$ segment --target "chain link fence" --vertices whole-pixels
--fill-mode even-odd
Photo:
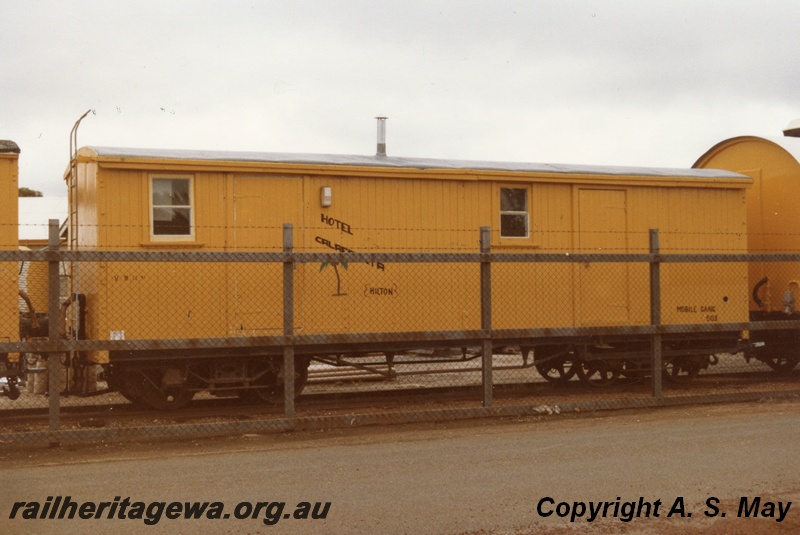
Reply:
[[[633,240],[648,247],[595,251],[515,252],[493,247],[489,228],[462,231],[451,243],[434,233],[415,242],[426,246],[379,253],[349,250],[324,234],[326,227],[298,230],[284,225],[282,250],[253,249],[243,252],[168,250],[146,251],[63,250],[58,247],[57,229],[51,228],[51,247],[40,251],[0,251],[0,262],[7,273],[0,345],[0,415],[5,423],[1,442],[51,443],[144,437],[223,434],[510,415],[522,415],[797,395],[799,318],[794,301],[800,289],[796,271],[800,254],[747,254],[714,248],[725,240],[691,240],[696,250],[682,244],[682,237],[654,231]],[[372,235],[408,232],[375,228]]]

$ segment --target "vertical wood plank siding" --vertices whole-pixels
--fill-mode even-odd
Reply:
[[[650,227],[662,230],[662,252],[745,251],[744,183],[718,187],[696,187],[685,179],[658,178],[652,185],[622,174],[614,184],[593,185],[593,177],[565,175],[555,177],[454,171],[428,178],[423,171],[410,178],[394,171],[361,169],[348,175],[322,165],[301,174],[289,164],[268,170],[258,163],[237,162],[235,170],[216,171],[203,164],[164,160],[165,173],[194,177],[194,241],[157,243],[149,239],[149,177],[159,169],[152,161],[138,170],[134,159],[117,166],[82,165],[82,223],[96,221],[97,231],[82,229],[81,246],[115,249],[176,248],[207,251],[280,250],[281,224],[294,224],[295,250],[377,252],[478,252],[480,226],[491,226],[494,252],[575,252],[581,243],[578,208],[580,191],[618,191],[624,194],[624,244],[595,229],[593,252],[646,252]],[[92,300],[103,304],[90,318],[92,336],[102,339],[123,331],[125,338],[200,337],[276,334],[281,330],[280,266],[163,264],[157,266],[122,264],[105,266],[93,274]],[[303,333],[480,329],[478,264],[321,265],[297,266],[296,275],[295,331]],[[601,279],[581,288],[580,266],[568,264],[514,264],[493,265],[493,324],[494,328],[567,327],[605,321],[602,308],[592,309],[585,296],[610,296],[625,304],[626,323],[647,324],[649,320],[647,265],[624,266],[625,279],[603,291]],[[693,266],[677,265],[666,268],[664,285],[679,285],[665,301],[664,321],[707,322],[705,316],[670,313],[685,303],[715,303],[728,296],[726,307],[720,307],[719,321],[746,321],[747,280],[739,267],[723,277],[704,267],[698,275]],[[528,188],[530,236],[518,239],[502,238],[499,233],[499,187]],[[583,208],[585,218],[600,227],[607,215],[590,205]],[[320,206],[320,188],[332,188],[332,206]]]

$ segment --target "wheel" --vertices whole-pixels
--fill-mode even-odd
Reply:
[[[785,374],[791,372],[797,365],[800,361],[800,357],[794,356],[778,356],[770,355],[764,357],[763,360],[771,369],[780,374]]]
[[[119,393],[121,395],[132,404],[140,406],[146,406],[145,401],[126,389],[122,388],[117,390]]]
[[[764,333],[759,333],[758,338],[764,342],[763,346],[752,353],[752,357],[765,363],[774,371],[779,374],[785,374],[791,372],[800,362],[800,332],[793,330],[791,331],[781,330]]]
[[[177,410],[188,405],[194,396],[194,392],[182,386],[164,386],[162,380],[167,370],[160,368],[127,369],[123,374],[124,382],[124,387],[120,389],[121,394],[134,403],[147,406],[154,409],[164,411]]]
[[[239,397],[249,403],[255,403],[261,401],[276,403],[282,399],[282,387],[281,390],[281,396],[278,400],[277,389],[278,364],[276,363],[277,359],[269,358],[263,359],[254,359],[247,362],[247,376],[251,385],[238,391]]]
[[[539,362],[535,363],[535,367],[542,377],[550,382],[559,383],[565,383],[577,374],[576,365],[573,361],[567,360],[563,358],[559,358],[548,362]]]
[[[578,367],[573,359],[575,354],[566,346],[540,346],[534,350],[534,365],[539,374],[549,382],[558,383],[565,383],[575,376]]]
[[[248,375],[251,379],[252,387],[240,390],[239,396],[248,401],[259,401],[274,404],[281,404],[284,399],[284,384],[283,359],[279,357],[269,357],[271,358],[253,359],[248,364]],[[295,360],[295,398],[299,396],[307,382],[310,359],[303,357]]]
[[[0,388],[1,392],[12,401],[18,399],[21,393],[17,385],[17,379],[14,375],[5,377],[7,386]]]
[[[144,406],[144,402],[133,394],[130,389],[135,380],[131,375],[119,370],[115,365],[112,365],[107,368],[106,375],[106,379],[107,385],[110,390],[118,392],[121,395],[128,401],[135,405]],[[134,392],[136,389],[134,386]]]
[[[686,357],[682,356],[669,359],[664,362],[663,369],[663,377],[669,382],[675,384],[684,384],[693,380],[704,367],[698,361],[697,357]]]
[[[603,388],[614,385],[619,379],[621,375],[623,364],[621,361],[617,362],[600,359],[595,359],[591,360],[581,360],[577,367],[577,375],[581,381],[590,386]]]

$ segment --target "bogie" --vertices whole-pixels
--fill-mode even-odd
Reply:
[[[238,396],[245,400],[277,404],[282,403],[284,394],[283,357],[263,356],[246,358],[187,359],[181,360],[174,359],[145,362],[118,362],[111,365],[107,374],[109,388],[116,390],[134,404],[159,410],[175,410],[186,407],[198,392],[206,391],[215,396]],[[309,358],[299,356],[295,361],[295,397],[302,392],[308,377]]]

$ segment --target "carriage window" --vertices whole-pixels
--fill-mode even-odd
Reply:
[[[151,182],[152,218],[152,225],[151,230],[152,236],[161,238],[176,237],[186,238],[193,235],[192,193],[191,188],[192,184],[190,178],[167,177],[153,177]]]
[[[500,188],[500,233],[501,237],[520,237],[525,238],[529,236],[528,188]]]

